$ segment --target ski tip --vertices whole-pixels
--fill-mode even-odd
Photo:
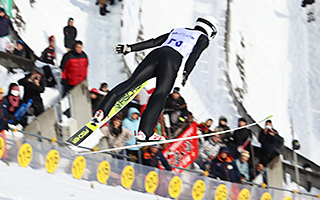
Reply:
[[[273,115],[270,115],[266,118],[269,119],[273,117]]]

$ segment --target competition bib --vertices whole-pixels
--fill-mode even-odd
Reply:
[[[189,30],[184,28],[175,28],[170,34],[167,39],[161,46],[169,46],[171,47],[181,54],[184,58],[189,56],[189,55],[192,51],[200,35],[203,34],[202,32],[193,30]]]

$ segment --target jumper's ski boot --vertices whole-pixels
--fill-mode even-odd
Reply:
[[[140,130],[136,136],[135,137],[136,141],[139,142],[151,142],[162,141],[166,140],[165,137],[162,136],[156,133],[155,133],[152,135],[147,139],[147,138],[144,132]]]
[[[98,125],[104,118],[104,114],[103,110],[99,109],[101,110],[96,111],[91,121],[92,124],[94,125]]]

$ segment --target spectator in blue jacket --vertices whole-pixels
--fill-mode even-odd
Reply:
[[[160,163],[159,161],[161,161],[161,163],[164,167],[167,170],[171,171],[172,169],[168,162],[161,151],[159,149],[161,146],[158,144],[154,144],[156,145],[149,146],[146,150],[142,152],[142,164],[149,166],[158,168],[158,167]]]
[[[241,175],[236,164],[235,163],[227,148],[225,147],[221,147],[221,148],[218,155],[217,156],[212,162],[211,167],[211,174],[214,176],[226,181],[235,182],[239,183],[241,179]]]
[[[139,129],[140,119],[141,121],[140,112],[137,108],[133,107],[130,107],[128,110],[128,114],[126,118],[124,119],[122,123],[125,128],[129,129],[132,133],[132,137],[127,141],[126,140],[125,146],[135,145],[136,144],[135,133],[137,133]],[[136,147],[135,148],[131,148],[127,149],[127,155],[138,158],[139,154],[138,152],[140,148]]]
[[[250,179],[249,168],[249,164],[248,162],[250,157],[250,153],[247,151],[245,150],[241,153],[240,158],[236,159],[235,162],[237,166],[242,177],[244,176],[246,181],[249,181]]]
[[[0,86],[0,133],[3,130],[7,130],[8,128],[7,120],[8,116],[8,103],[7,99],[5,99],[3,94],[4,92],[2,88]]]
[[[16,46],[15,50],[14,48],[13,54],[21,57],[25,58],[27,57],[27,53],[24,47],[25,47],[25,45],[23,41],[22,40],[18,40]]]
[[[0,51],[6,52],[7,45],[9,42],[9,28],[10,28],[14,31],[15,31],[11,21],[8,15],[6,15],[5,9],[2,7],[0,7]]]

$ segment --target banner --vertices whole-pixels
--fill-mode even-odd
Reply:
[[[198,150],[199,148],[198,139],[194,139],[190,140],[180,141],[172,143],[162,151],[165,157],[171,165],[179,167],[185,168],[189,165],[197,158],[199,154]],[[196,122],[193,122],[185,131],[180,134],[177,138],[183,138],[187,137],[196,136],[197,134],[197,128],[198,126]],[[173,171],[175,171],[179,173],[183,171],[182,170],[173,168]]]

